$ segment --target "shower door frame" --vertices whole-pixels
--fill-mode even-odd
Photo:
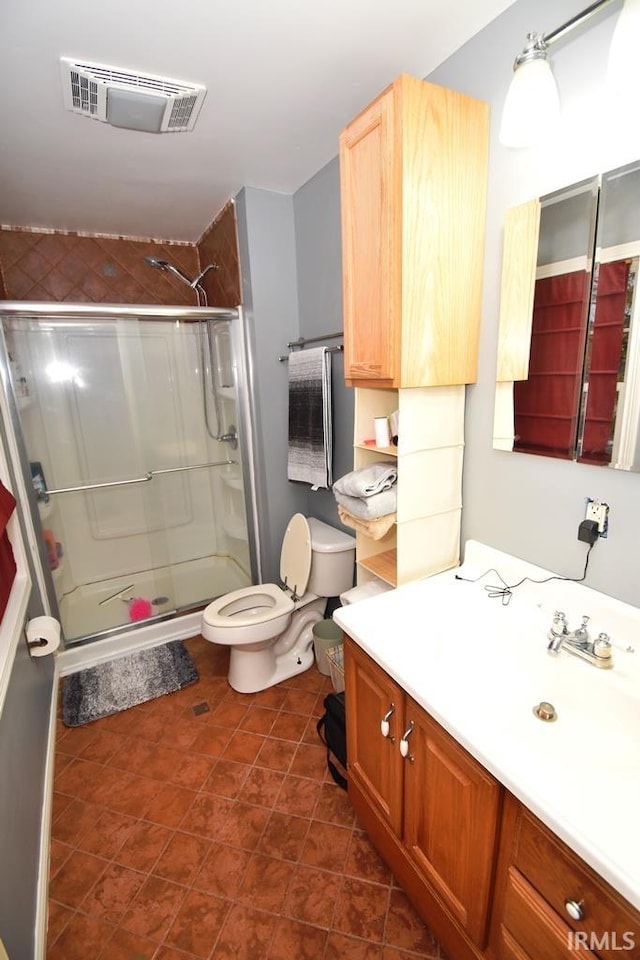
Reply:
[[[229,321],[234,362],[238,443],[241,455],[244,497],[252,583],[258,583],[262,581],[261,559],[262,553],[257,507],[256,473],[257,452],[255,446],[252,370],[248,338],[242,308],[182,307],[147,305],[73,304],[57,302],[43,302],[1,301],[0,306],[0,335],[4,336],[1,322],[4,318],[41,320],[71,318],[96,323],[105,320],[120,319],[195,322],[214,320]],[[11,431],[19,458],[13,469],[21,480],[20,498],[36,581],[45,613],[60,619],[59,607],[52,574],[47,562],[40,531],[41,523],[37,500],[32,482],[17,401],[12,389],[8,358],[4,349],[0,354],[0,382],[3,386],[9,417],[6,429]],[[154,617],[105,630],[84,640],[89,643],[130,633],[135,630],[149,632],[148,628],[161,621],[178,621],[185,615],[180,611],[171,611]]]

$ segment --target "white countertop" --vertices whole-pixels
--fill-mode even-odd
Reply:
[[[511,585],[525,575],[541,580],[553,574],[471,540],[467,542],[464,566],[334,611],[334,620],[412,697],[512,793],[639,910],[640,899],[640,610],[581,585],[560,579],[543,584],[526,583],[516,589],[506,606],[500,597],[491,597],[484,586],[501,583],[493,571],[476,583],[467,583],[456,576],[475,578],[493,566]],[[547,635],[555,609],[565,610],[571,629],[579,625],[582,614],[590,615],[589,633],[607,632],[613,640],[613,670],[601,670],[562,650],[556,658],[547,654]],[[542,700],[553,702],[559,716],[556,722],[544,723],[533,714],[533,707]],[[628,645],[637,645],[637,652],[627,652]]]

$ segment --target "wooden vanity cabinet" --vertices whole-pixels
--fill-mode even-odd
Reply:
[[[567,960],[567,956],[592,957],[611,960],[616,957],[640,958],[640,914],[514,797],[506,793],[501,834],[501,851],[497,875],[491,929],[491,956],[501,960]]]
[[[472,757],[348,637],[345,643],[345,670],[350,798],[361,820],[416,907],[448,953],[460,960],[480,957],[486,938],[501,799],[501,786]],[[406,757],[400,752],[403,735],[406,743]],[[380,725],[388,722],[388,736]]]
[[[481,304],[488,152],[488,106],[481,101],[403,74],[344,129],[340,137],[340,167],[342,222],[345,380],[351,386],[409,387],[459,384],[475,381]]]

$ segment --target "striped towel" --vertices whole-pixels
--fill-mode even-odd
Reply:
[[[292,353],[289,357],[289,418],[288,479],[311,484],[312,489],[329,488],[332,483],[332,429],[331,406],[331,357],[327,346]]]

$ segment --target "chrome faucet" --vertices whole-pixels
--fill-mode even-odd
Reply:
[[[549,643],[547,649],[550,655],[557,656],[562,649],[585,660],[590,663],[600,668],[612,668],[613,664],[610,637],[605,633],[600,633],[596,639],[592,642],[587,627],[589,616],[583,616],[580,626],[569,632],[566,615],[561,611],[556,611],[548,635]]]

